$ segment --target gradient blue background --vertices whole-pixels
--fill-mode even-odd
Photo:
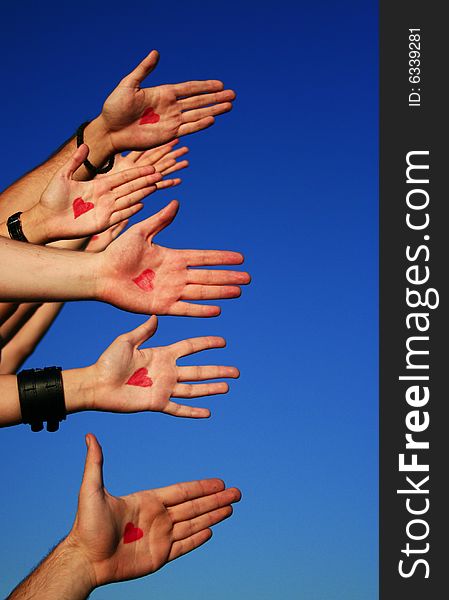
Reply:
[[[196,356],[199,363],[238,364],[243,374],[228,394],[197,403],[212,407],[212,420],[188,421],[157,414],[119,415],[85,413],[69,417],[58,434],[33,434],[24,426],[1,430],[2,496],[0,557],[1,571],[0,593],[4,596],[71,527],[85,454],[83,433],[95,432],[104,448],[106,485],[114,495],[214,475],[242,488],[244,496],[232,519],[216,527],[212,542],[149,577],[96,590],[95,599],[254,600],[370,600],[377,597],[377,3],[373,1],[203,2],[99,2],[55,3],[47,1],[2,4],[2,165],[1,184],[5,186],[45,158],[85,120],[96,115],[110,89],[154,47],[161,51],[161,62],[147,85],[218,77],[239,93],[233,112],[220,118],[212,129],[184,140],[190,146],[190,167],[180,188],[150,196],[142,218],[176,197],[182,202],[178,220],[159,236],[159,242],[169,246],[243,250],[254,281],[239,300],[223,302],[223,316],[213,320],[161,317],[155,346],[200,334],[225,335],[229,347]],[[116,336],[144,320],[100,303],[69,304],[27,366],[61,365],[66,368],[91,364]]]

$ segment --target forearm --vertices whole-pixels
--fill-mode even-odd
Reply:
[[[1,353],[0,374],[13,374],[20,368],[28,357],[32,355],[37,346],[45,335],[64,305],[63,303],[45,303],[44,305],[34,304],[29,304],[21,305],[17,312],[19,313],[20,325],[15,318],[16,315],[9,320],[0,331],[4,346]],[[25,319],[29,319],[29,321],[24,323]]]
[[[0,194],[0,223],[5,222],[9,216],[17,212],[27,211],[37,203],[42,193],[57,170],[64,165],[76,149],[76,138],[71,138],[65,145],[46,161],[25,175]],[[101,116],[99,116],[88,125],[84,132],[84,141],[89,147],[89,161],[96,166],[101,166],[113,152],[109,137]],[[75,174],[75,180],[87,180],[92,178],[90,172],[82,165]]]
[[[68,415],[81,411],[88,410],[94,405],[95,389],[96,381],[93,367],[87,367],[83,368],[67,370],[62,371],[62,376],[66,411]],[[0,375],[0,427],[6,427],[16,425],[22,423],[22,418],[20,406],[17,379],[16,375]]]
[[[2,267],[0,283],[0,300],[9,302],[46,301],[58,301],[88,299],[96,299],[96,293],[98,255],[94,254],[53,248],[46,248],[0,238],[0,252]]]
[[[18,585],[8,597],[7,600],[53,600],[85,600],[94,589],[89,563],[67,537],[59,543],[31,574]]]

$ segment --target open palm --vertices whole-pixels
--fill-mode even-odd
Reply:
[[[117,338],[101,356],[95,365],[96,393],[92,409],[116,412],[158,411],[180,417],[204,418],[210,416],[210,411],[205,408],[191,407],[172,401],[171,397],[184,398],[192,398],[227,392],[229,388],[226,382],[190,384],[184,382],[223,378],[237,378],[240,372],[235,367],[219,366],[192,366],[178,367],[176,361],[180,357],[207,349],[223,347],[226,343],[223,338],[209,336],[189,339],[164,347],[139,349],[140,345],[153,335],[157,327],[157,318],[153,316],[138,328]]]
[[[54,176],[43,193],[36,209],[40,211],[41,219],[46,225],[49,241],[53,240],[78,238],[99,233],[137,213],[143,206],[140,201],[146,196],[156,190],[156,183],[161,180],[161,175],[151,165],[138,166],[107,176],[84,182],[71,179],[74,173],[84,161],[88,153],[88,147],[83,144]]]
[[[232,512],[231,504],[240,500],[241,494],[237,488],[226,488],[220,479],[210,479],[177,484],[167,487],[139,492],[123,497],[113,497],[104,487],[102,471],[103,456],[101,448],[94,435],[90,434],[86,438],[88,449],[75,522],[69,536],[71,543],[78,547],[90,565],[94,586],[143,576],[157,570],[167,563],[205,543],[211,536],[210,527],[230,516]]]
[[[172,140],[177,137],[201,130],[213,124],[215,116],[231,110],[232,106],[231,102],[235,97],[233,90],[223,90],[223,83],[217,80],[193,81],[176,84],[168,84],[142,89],[141,84],[158,63],[159,55],[158,51],[152,51],[132,72],[123,79],[107,99],[104,104],[101,115],[106,130],[109,134],[111,145],[116,153],[130,149],[143,149],[154,148]]]
[[[234,265],[243,263],[243,256],[237,252],[210,250],[174,250],[153,244],[153,238],[175,218],[179,205],[175,200],[155,215],[129,229],[100,254],[101,260],[99,288],[97,298],[128,311],[147,314],[197,316],[206,317],[217,316],[220,312],[219,307],[187,302],[191,300],[207,300],[239,297],[241,292],[240,285],[249,283],[250,279],[248,273],[223,270],[206,270],[188,268],[196,266]]]

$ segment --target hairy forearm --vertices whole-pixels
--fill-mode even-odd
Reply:
[[[52,248],[45,248],[0,238],[0,252],[2,267],[0,282],[0,300],[9,302],[46,301],[58,301],[88,299],[95,299],[96,287],[97,255],[88,253]]]
[[[67,414],[71,414],[90,409],[94,404],[96,381],[95,371],[94,367],[87,367],[83,368],[67,370],[62,371],[62,376],[65,404]],[[22,418],[20,406],[17,379],[16,375],[0,375],[0,427],[6,427],[16,425],[22,423]]]
[[[58,315],[64,305],[63,303],[46,303],[42,305],[36,304],[29,304],[21,305],[18,310],[19,315],[17,320],[15,320],[16,314],[8,321],[0,331],[4,346],[1,353],[0,374],[13,374],[22,366],[25,361],[34,351]],[[28,318],[28,322],[23,322]]]
[[[32,573],[18,585],[6,600],[85,600],[94,588],[92,582],[89,564],[80,552],[73,546],[69,537],[60,542]]]
[[[0,223],[6,222],[9,216],[17,212],[23,212],[32,208],[39,200],[42,193],[57,170],[61,168],[67,161],[76,149],[76,138],[71,138],[68,142],[46,161],[25,175],[0,194]],[[84,141],[89,147],[89,161],[96,166],[101,166],[113,152],[108,135],[101,116],[93,120],[86,128],[84,132]],[[75,180],[87,180],[92,178],[90,172],[82,165],[75,174]]]

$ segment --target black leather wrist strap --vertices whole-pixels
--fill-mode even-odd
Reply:
[[[92,176],[96,176],[98,174],[103,174],[109,172],[113,168],[115,156],[113,153],[109,158],[104,167],[100,168],[95,167],[90,161],[86,159],[83,164]],[[84,131],[87,126],[91,122],[87,121],[79,126],[76,133],[77,141],[77,147],[80,147],[84,142]]]
[[[9,217],[7,221],[7,226],[9,234],[11,239],[24,242],[28,242],[28,241],[22,230],[21,221],[20,217],[21,217],[22,212],[17,212]]]
[[[62,378],[61,367],[48,367],[43,369],[36,369],[24,370],[17,374],[19,399],[23,423],[31,425],[31,430],[35,432],[43,429],[43,422],[47,421],[47,431],[52,432],[59,430],[59,422],[66,419],[66,411]]]

